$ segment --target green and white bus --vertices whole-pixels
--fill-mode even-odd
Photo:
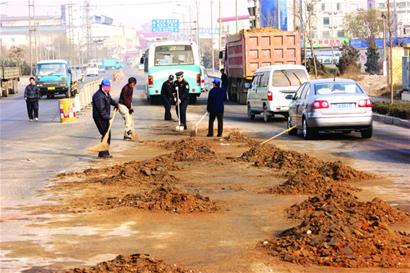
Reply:
[[[201,70],[198,49],[197,45],[193,42],[176,42],[169,41],[163,42],[154,43],[145,51],[144,55],[141,59],[141,64],[144,64],[144,70],[147,77],[146,94],[147,98],[152,104],[160,101],[160,96],[162,84],[167,80],[169,75],[175,75],[176,72],[180,71],[184,71],[184,79],[189,83],[190,89],[190,102],[195,104],[202,91],[201,84]]]

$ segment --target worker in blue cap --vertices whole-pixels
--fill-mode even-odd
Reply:
[[[93,118],[96,125],[100,134],[104,137],[107,132],[109,128],[109,122],[111,118],[111,105],[114,106],[114,109],[118,109],[118,103],[110,97],[111,84],[109,80],[104,79],[101,83],[99,88],[92,98]],[[101,158],[108,158],[112,157],[108,150],[99,152],[98,157]],[[108,140],[108,144],[110,144],[111,137],[111,133],[110,131]]]
[[[218,121],[218,132],[217,136],[221,138],[223,131],[223,121],[224,109],[225,91],[220,87],[221,81],[216,78],[213,81],[213,87],[208,94],[207,109],[209,113],[208,137],[212,137],[214,133],[213,130],[213,125],[216,117]]]

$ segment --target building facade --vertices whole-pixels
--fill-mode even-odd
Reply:
[[[410,0],[390,0],[390,7],[393,20],[394,36],[410,36]],[[375,8],[387,13],[387,5],[385,0],[375,0]]]

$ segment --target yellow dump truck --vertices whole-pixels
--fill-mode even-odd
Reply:
[[[18,84],[20,76],[20,68],[18,67],[10,67],[0,66],[0,75],[1,95],[2,97],[6,97],[10,94],[14,94],[18,93]]]

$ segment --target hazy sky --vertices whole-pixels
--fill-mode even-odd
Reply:
[[[189,10],[191,10],[193,21],[196,17],[196,0],[184,0],[186,1],[177,0],[90,0],[91,10],[90,14],[105,15],[113,18],[116,25],[122,23],[127,26],[133,26],[137,28],[141,25],[154,19],[169,18],[180,18],[184,16],[183,20],[189,21]],[[55,15],[59,14],[61,4],[65,4],[71,2],[74,4],[74,9],[80,10],[86,1],[74,0],[34,0],[36,7],[36,14],[41,15]],[[12,16],[28,16],[27,0],[0,0],[0,13]],[[211,0],[198,0],[199,6],[199,21],[201,27],[210,27]],[[235,16],[235,0],[221,0],[222,10],[222,17]],[[238,15],[247,15],[247,0],[237,0],[238,4]],[[213,11],[215,23],[218,16],[218,0],[213,0]]]

